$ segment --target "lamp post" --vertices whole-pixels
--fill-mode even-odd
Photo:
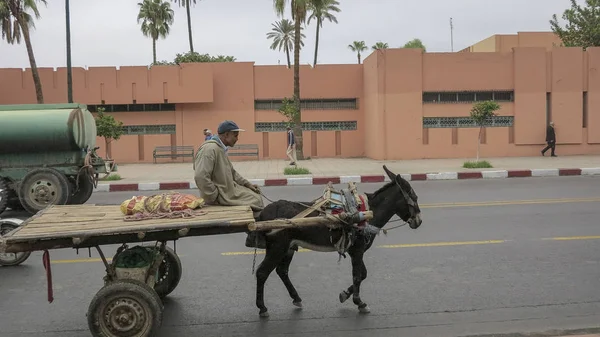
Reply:
[[[71,62],[71,53],[70,30],[70,7],[69,0],[65,0],[66,25],[66,37],[67,59],[67,83],[68,99],[68,103],[73,103],[72,73]]]

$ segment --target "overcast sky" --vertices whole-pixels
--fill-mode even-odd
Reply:
[[[413,38],[420,38],[430,52],[449,52],[451,48],[449,18],[454,18],[454,51],[462,49],[494,34],[512,34],[522,31],[550,31],[549,21],[555,12],[560,16],[570,5],[570,0],[421,0],[417,1],[397,0],[338,0],[342,11],[336,14],[339,24],[325,22],[321,32],[319,51],[319,63],[356,63],[356,56],[347,47],[353,40],[364,40],[370,48],[377,41],[387,42],[390,47],[399,47]],[[71,34],[73,66],[83,67],[98,66],[149,65],[152,61],[152,40],[144,37],[137,22],[138,0],[71,0]],[[274,12],[272,0],[200,0],[192,10],[192,24],[195,51],[202,53],[232,55],[239,61],[254,61],[256,65],[286,63],[284,54],[269,49],[270,43],[266,38],[272,23],[278,19]],[[36,28],[32,33],[32,41],[38,67],[66,67],[64,0],[49,0],[47,6],[40,5],[41,19],[36,22]],[[189,50],[185,9],[172,2],[175,13],[175,22],[167,39],[157,41],[157,59],[172,61],[175,55]],[[0,39],[0,67],[29,67],[25,44],[11,45]],[[312,63],[314,51],[315,25],[311,22],[306,31],[305,47],[301,52],[301,64]]]

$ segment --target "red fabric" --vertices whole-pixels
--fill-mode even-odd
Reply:
[[[52,279],[51,266],[49,253],[46,249],[43,254],[42,261],[43,259],[43,265],[46,270],[47,281],[48,287],[48,299],[49,303],[53,303],[53,298]]]

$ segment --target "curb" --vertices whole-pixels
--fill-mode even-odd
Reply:
[[[411,174],[399,174],[405,179],[411,181],[450,180],[477,179],[498,179],[528,177],[582,176],[589,176],[600,175],[600,167],[595,168],[570,168],[548,169],[514,170],[502,170],[459,172],[450,172]],[[248,179],[250,182],[259,186],[288,186],[311,185],[325,185],[330,181],[335,184],[344,184],[349,182],[364,183],[370,183],[385,182],[389,181],[389,177],[385,175],[349,175],[345,176],[319,177],[301,177],[270,179]],[[197,185],[193,182],[162,182],[121,184],[117,183],[113,184],[98,184],[95,192],[151,191],[166,190],[173,190],[196,189]]]

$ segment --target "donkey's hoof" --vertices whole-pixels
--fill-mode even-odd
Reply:
[[[342,291],[339,295],[339,299],[341,303],[344,303],[350,296],[351,295],[346,292],[347,291]]]
[[[366,314],[366,313],[370,313],[370,309],[369,307],[365,305],[364,307],[359,307],[359,313]]]
[[[260,317],[263,318],[268,318],[269,316],[269,312],[265,310],[264,313],[262,310],[259,314]]]
[[[293,305],[299,308],[302,308],[303,306],[302,302],[300,301],[293,301]]]

